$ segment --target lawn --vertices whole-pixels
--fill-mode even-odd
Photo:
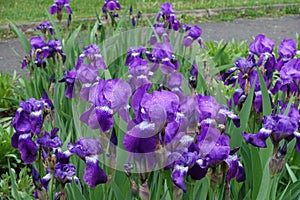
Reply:
[[[53,0],[13,0],[15,1],[0,0],[0,25],[8,24],[8,20],[12,21],[16,23],[39,21],[43,20],[47,17],[45,11],[53,4]],[[229,0],[225,1],[211,0],[192,0],[188,1],[180,0],[171,1],[175,10],[207,9],[208,8],[230,7],[241,6],[270,5],[277,4],[295,3],[300,2],[297,0],[261,0],[257,1],[247,0]],[[73,10],[73,18],[80,18],[95,17],[95,10],[100,14],[103,3],[103,1],[97,0],[71,0],[70,5]],[[132,4],[136,13],[139,9],[147,13],[156,13],[159,9],[159,5],[166,1],[160,0],[145,0],[141,1],[127,0],[120,0],[121,4],[125,10]]]

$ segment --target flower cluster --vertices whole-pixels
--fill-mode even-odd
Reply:
[[[33,140],[33,138],[38,137],[42,137],[43,130],[43,125],[45,117],[50,113],[51,109],[53,109],[53,105],[45,92],[44,91],[43,97],[39,100],[32,98],[24,102],[20,102],[20,107],[17,111],[15,116],[12,122],[12,126],[14,127],[15,132],[12,138],[12,145],[14,148],[18,148],[21,155],[21,159],[22,159],[24,163],[29,164],[35,161],[37,156],[38,146]],[[47,132],[49,140],[51,138]],[[40,142],[43,143],[43,141],[41,138]],[[58,140],[57,144],[61,144]],[[55,132],[53,136],[55,139]],[[54,142],[56,146],[55,140]]]
[[[250,53],[247,59],[243,58],[239,58],[234,64],[235,66],[222,74],[222,78],[225,82],[225,85],[234,85],[239,84],[232,98],[229,102],[229,106],[236,105],[242,106],[251,89],[254,88],[253,106],[254,110],[261,113],[263,110],[261,85],[259,79],[258,73],[262,74],[268,93],[273,112],[272,114],[265,116],[262,122],[263,127],[255,134],[249,134],[243,131],[243,136],[246,142],[261,148],[267,148],[266,141],[270,137],[273,145],[273,154],[270,163],[270,170],[273,175],[281,171],[284,165],[287,148],[287,143],[296,138],[296,148],[300,154],[299,145],[299,116],[300,116],[298,108],[299,104],[299,78],[300,60],[296,57],[297,51],[296,46],[296,41],[292,39],[284,39],[279,46],[277,54],[277,59],[274,50],[275,43],[272,40],[261,34],[256,36],[255,40],[250,45]],[[273,103],[273,95],[279,96],[279,91],[284,98],[279,101]],[[288,102],[292,98],[296,98],[296,101],[290,106],[289,110],[286,110]],[[273,75],[279,73],[279,77]],[[279,143],[284,140],[284,144]],[[238,72],[232,76],[236,71]]]
[[[30,39],[30,44],[31,46],[29,55],[25,57],[22,63],[22,68],[27,68],[25,67],[29,66],[33,67],[31,63],[32,60],[34,64],[34,65],[38,67],[46,67],[46,63],[45,59],[47,59],[52,58],[54,62],[57,58],[62,60],[62,62],[65,62],[65,55],[62,50],[62,46],[60,40],[49,40],[47,43],[42,36],[35,36]]]
[[[254,86],[255,97],[253,101],[254,109],[258,112],[262,112],[262,96],[258,74],[257,70],[260,70],[263,76],[266,85],[270,95],[276,93],[280,90],[287,91],[287,87],[290,87],[288,95],[295,94],[298,90],[296,85],[297,81],[294,75],[291,75],[293,70],[297,65],[297,59],[294,58],[296,54],[296,43],[293,39],[283,40],[279,47],[278,52],[279,57],[277,59],[274,52],[274,41],[261,34],[256,36],[255,40],[250,45],[250,53],[247,59],[243,58],[239,58],[234,64],[234,67],[222,74],[222,78],[224,81],[225,85],[234,85],[238,83],[240,87],[238,87],[233,95],[233,98],[228,102],[229,106],[236,105],[242,105],[247,96],[250,92],[251,88]],[[280,76],[274,86],[272,83],[273,74],[275,71],[279,71]],[[234,74],[237,70],[238,73]]]

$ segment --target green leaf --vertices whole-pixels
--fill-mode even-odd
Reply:
[[[11,191],[13,198],[15,198],[17,200],[21,200],[21,199],[19,195],[16,183],[16,180],[15,173],[13,173],[11,168],[9,158],[8,161],[8,165],[9,173],[11,181],[11,190],[13,191]]]
[[[259,168],[255,166],[257,166],[256,159],[255,161],[255,165],[253,165],[256,170],[261,170],[259,171],[254,171],[253,169],[254,174],[253,175],[254,182],[258,184],[258,183],[260,184],[259,191],[255,189],[257,189],[258,188],[254,188],[253,193],[254,195],[257,191],[258,192],[257,197],[253,196],[252,197],[257,199],[258,200],[267,199],[268,193],[271,191],[267,189],[270,187],[271,182],[270,177],[269,166],[267,163],[264,167],[263,172],[261,175],[262,169]],[[257,177],[258,178],[261,177],[261,183],[260,181],[256,181]],[[254,160],[253,161],[254,163]],[[258,174],[259,173],[261,174]]]
[[[288,163],[285,164],[285,165],[287,169],[288,173],[289,174],[292,181],[294,184],[297,180],[297,178],[293,171],[291,169]]]
[[[233,123],[230,123],[229,130],[229,132],[231,135],[232,136],[230,142],[231,142],[231,146],[234,147],[241,146],[243,139],[242,135],[242,131],[245,131],[248,124],[251,111],[254,93],[254,89],[255,85],[254,83],[253,85],[250,92],[247,97],[246,101],[244,102],[243,106],[239,115],[240,120],[240,124],[241,124],[239,128],[235,127]],[[256,78],[254,81],[255,84],[256,80]]]
[[[252,199],[256,199],[260,190],[261,182],[264,169],[262,165],[261,164],[259,154],[257,147],[251,146],[250,145],[251,159],[251,163],[246,163],[252,166],[252,182],[253,186]],[[256,164],[253,164],[254,163]]]
[[[26,54],[28,54],[30,51],[30,43],[24,34],[11,22],[10,21],[10,25],[11,27],[17,35],[20,40],[22,44]]]
[[[285,110],[284,115],[288,115],[288,114],[290,110],[290,108],[295,99],[295,96],[292,96],[289,100],[288,104]]]
[[[49,19],[52,24],[53,30],[54,28],[55,35],[56,35],[58,39],[62,40],[62,37],[59,29],[56,22],[55,21],[52,15],[47,11],[44,12],[46,12]]]
[[[272,108],[270,98],[267,87],[266,86],[264,79],[260,70],[258,68],[257,70],[258,74],[260,83],[260,86],[262,94],[263,113],[264,116],[270,115],[272,112]]]
[[[112,184],[112,189],[115,195],[116,199],[117,200],[123,200],[124,198],[124,196],[123,196],[121,191],[117,184],[114,182]]]
[[[300,193],[300,189],[299,191],[300,185],[300,180],[297,181],[297,182],[290,184],[284,195],[279,198],[285,200],[290,200],[299,199]]]

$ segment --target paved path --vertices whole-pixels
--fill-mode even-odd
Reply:
[[[262,33],[273,40],[277,45],[285,38],[291,38],[295,39],[296,33],[300,34],[300,15],[295,16],[288,16],[280,18],[259,18],[251,20],[252,19],[237,19],[231,22],[220,22],[204,23],[200,23],[200,27],[201,27],[203,31],[202,36],[204,41],[211,40],[216,41],[220,41],[222,38],[225,42],[234,39],[237,41],[245,40],[252,41],[252,37],[256,36],[257,34]],[[22,50],[22,46],[17,39],[6,41],[0,41],[0,72],[11,72],[16,69],[20,71],[22,58],[24,57],[24,51]]]

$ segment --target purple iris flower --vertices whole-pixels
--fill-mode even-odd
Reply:
[[[180,26],[180,22],[177,20],[171,3],[167,2],[168,3],[163,3],[161,6],[161,12],[159,12],[156,18],[156,21],[159,21],[161,17],[162,19],[163,17],[163,21],[168,23],[168,28],[171,29],[175,30],[175,31],[179,30]]]
[[[273,72],[276,67],[276,60],[273,51],[275,45],[273,41],[262,34],[258,34],[255,39],[250,45],[250,52],[253,54],[258,56],[259,58],[257,62],[257,66],[259,67],[264,66],[264,67],[266,70],[266,76],[270,79],[272,78]]]
[[[18,148],[20,152],[22,160],[27,164],[34,162],[36,158],[37,152],[37,145],[32,139],[33,135],[40,135],[43,125],[44,121],[44,117],[49,113],[44,110],[53,109],[53,104],[47,96],[44,91],[43,97],[39,100],[32,98],[24,102],[20,102],[20,108],[18,108],[11,124],[14,128],[15,132],[12,138],[11,144],[14,148]]]
[[[201,41],[201,36],[202,32],[201,28],[195,25],[196,26],[192,26],[189,30],[189,31],[188,35],[185,36],[182,42],[183,45],[187,47],[192,45],[193,41],[197,40],[200,46],[201,46],[202,42]]]
[[[125,66],[129,66],[133,64],[136,60],[139,61],[139,59],[142,59],[146,52],[146,48],[142,46],[138,47],[135,47],[137,48],[131,47],[129,48],[127,52],[127,58],[126,56]]]
[[[111,11],[117,10],[121,10],[121,6],[118,0],[105,0],[105,2],[102,9],[108,10]]]
[[[234,67],[229,69],[226,73],[222,74],[222,80],[225,81],[224,85],[228,85],[232,84],[234,86],[236,82],[237,79],[239,83],[239,84],[246,94],[248,94],[253,83],[256,77],[257,78],[258,78],[257,73],[255,69],[256,64],[255,63],[254,57],[253,55],[249,55],[247,59],[247,60],[244,58],[240,58],[234,63]],[[237,76],[231,76],[235,71],[239,71]]]
[[[130,74],[128,77],[129,77],[129,81],[128,81],[131,86],[132,89],[135,90],[137,88],[146,84],[151,84],[150,80],[153,74],[153,73],[150,69],[148,61],[140,58],[135,58],[133,62],[130,63],[129,68],[128,70]]]
[[[123,141],[124,148],[129,152],[136,153],[147,153],[154,152],[157,142],[156,144],[155,125],[156,124],[145,121],[143,121],[135,126],[125,134]]]
[[[84,160],[86,164],[86,168],[84,174],[84,179],[85,183],[91,187],[94,187],[99,184],[107,182],[107,176],[104,171],[100,168],[99,164],[98,155],[102,153],[102,150],[99,142],[96,140],[88,138],[82,138],[73,144],[75,145],[69,144],[68,147],[69,151],[74,154],[78,155],[80,158]]]
[[[199,94],[195,98],[197,102],[199,111],[198,116],[198,121],[201,122],[202,120],[209,119],[214,119],[221,124],[226,125],[226,119],[228,118],[232,119],[233,123],[238,127],[240,126],[240,120],[237,115],[236,115],[231,111],[230,111],[224,106],[219,105],[214,97],[210,96],[203,96]]]
[[[41,146],[47,148],[52,148],[50,149],[56,148],[62,146],[62,142],[61,139],[55,134],[57,133],[59,129],[58,128],[54,128],[51,132],[51,134],[49,134],[49,133],[45,131],[44,135],[40,138],[37,139],[37,143]]]
[[[80,55],[76,63],[75,67],[77,71],[77,75],[81,82],[86,83],[93,83],[96,79],[98,74],[98,70],[100,69],[105,70],[107,69],[106,65],[103,60],[102,56],[101,56],[99,47],[96,44],[92,44],[84,48],[84,52]],[[85,58],[87,58],[87,62],[86,63],[84,62]]]
[[[100,79],[97,84],[91,87],[88,100],[93,105],[83,113],[79,119],[91,127],[96,129],[100,127],[103,132],[105,132],[111,129],[114,123],[113,116],[116,112],[119,112],[121,117],[125,120],[129,119],[128,104],[128,100],[132,93],[130,85],[126,82],[122,80],[118,79],[112,79],[106,80]],[[90,119],[97,119],[99,125],[95,124],[94,120],[91,121]]]
[[[62,59],[63,63],[65,60],[65,55],[62,50],[62,46],[60,41],[58,40],[50,40],[46,43],[43,37],[41,36],[35,36],[30,39],[30,43],[31,47],[30,51],[29,56],[25,56],[25,57],[22,63],[22,68],[25,68],[30,63],[31,59],[33,60],[35,65],[38,67],[45,67],[47,63],[43,60],[45,59],[51,58],[55,59],[56,55],[60,55]]]
[[[183,83],[183,77],[181,73],[177,72],[172,72],[174,73],[171,73],[167,82],[167,85],[168,89],[169,89],[179,97],[180,101],[183,101],[184,99],[184,94],[181,88],[181,87]]]
[[[32,142],[32,137],[30,133],[26,134],[21,134],[18,138],[18,148],[21,155],[21,158],[25,164],[30,164],[36,160],[37,152],[38,148],[35,142],[33,140]]]
[[[73,92],[75,82],[77,75],[75,70],[69,70],[71,71],[67,71],[65,77],[58,81],[60,82],[64,82],[67,84],[66,93],[65,91],[65,96],[68,98],[73,98],[74,96],[74,90]]]
[[[273,41],[265,36],[266,35],[260,34],[258,35],[257,35],[255,39],[250,45],[250,52],[258,56],[262,56],[260,55],[267,53],[271,54],[273,51],[275,45]]]
[[[271,114],[273,115],[266,116],[263,121],[263,128],[261,128],[257,134],[248,134],[244,132],[243,131],[243,136],[246,141],[246,142],[258,147],[265,148],[266,146],[266,140],[270,137],[275,147],[279,145],[279,142],[284,139],[288,141],[289,141],[295,137],[298,138],[299,134],[297,131],[299,122],[299,118],[294,118],[280,114]],[[299,145],[298,140],[297,141],[297,145]]]
[[[279,59],[287,60],[291,59],[296,55],[297,49],[296,41],[292,39],[284,39],[281,43],[278,49]]]
[[[277,93],[279,89],[280,90],[284,92],[289,92],[288,95],[295,94],[299,93],[300,89],[299,90],[300,76],[300,59],[293,58],[283,65],[280,71],[280,76],[277,80],[273,89],[271,90],[273,94]]]
[[[179,63],[174,54],[173,53],[173,49],[171,44],[167,42],[163,43],[156,43],[155,47],[153,48],[151,56],[149,53],[147,56],[149,60],[155,63],[161,63],[161,70],[164,74],[168,74],[178,69],[179,67]]]
[[[74,179],[77,184],[79,181],[78,177],[75,176],[76,172],[76,168],[75,168],[74,164],[66,164],[56,163],[54,171],[54,177],[57,181],[63,185],[67,184],[65,183],[70,183]],[[51,179],[51,172],[48,172],[41,180],[41,182],[44,188],[47,189],[48,187],[48,185]]]
[[[60,20],[62,19],[62,13],[63,7],[65,7],[67,12],[68,12],[69,15],[73,14],[72,13],[72,11],[69,5],[70,0],[54,0],[54,4],[51,6],[49,10],[50,14],[54,14],[57,13],[57,17],[59,21]]]
[[[38,30],[39,30],[44,34],[48,33],[47,32],[48,29],[51,35],[55,34],[54,33],[54,30],[51,23],[49,21],[45,21],[43,22],[37,27],[35,28]]]
[[[42,100],[36,100],[32,98],[25,102],[21,102],[20,107],[17,111],[12,123],[12,125],[18,134],[22,134],[31,133],[39,135],[41,131],[43,123],[43,109],[48,105]]]
[[[245,181],[245,173],[243,165],[239,162],[239,159],[237,155],[235,154],[231,155],[229,155],[225,160],[226,163],[228,167],[228,170],[226,176],[226,182],[230,182],[231,179],[235,177],[236,177],[237,182],[241,182]]]

